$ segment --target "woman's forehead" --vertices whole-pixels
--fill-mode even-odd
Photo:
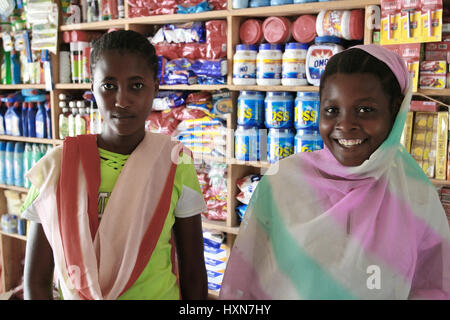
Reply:
[[[388,94],[384,92],[381,81],[377,76],[370,73],[337,73],[327,77],[324,84],[321,89],[321,100],[330,99],[335,99],[342,98],[343,93],[348,96],[345,98],[351,98],[355,100],[368,99],[374,99],[381,95],[388,96]]]
[[[142,54],[131,52],[123,52],[116,50],[108,50],[103,53],[96,63],[94,73],[111,74],[128,74],[132,73],[138,76],[145,76],[148,74],[152,74],[152,71],[147,62],[145,58]]]

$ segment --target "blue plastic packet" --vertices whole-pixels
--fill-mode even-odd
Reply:
[[[180,5],[176,6],[178,7],[177,13],[182,14],[200,13],[201,12],[211,11],[213,9],[207,1],[205,1],[196,5],[188,7],[185,7]]]
[[[159,91],[157,96],[153,101],[153,110],[166,110],[171,108],[175,108],[181,106],[185,104],[185,92],[181,91]]]
[[[166,66],[165,74],[163,78],[165,83],[169,85],[184,84],[189,84],[189,85],[197,83],[197,78],[194,72],[192,71],[191,66],[192,66],[189,60],[185,58],[181,58],[179,59],[174,59],[168,62]]]
[[[238,206],[235,209],[236,213],[238,216],[240,220],[241,221],[242,221],[245,215],[245,212],[248,206],[249,205],[243,204]]]
[[[227,74],[227,62],[225,59],[215,60],[206,60],[200,59],[193,62],[191,67],[197,76],[206,76],[214,78],[221,78]]]

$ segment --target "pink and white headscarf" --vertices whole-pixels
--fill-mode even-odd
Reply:
[[[299,153],[280,161],[277,173],[265,175],[258,185],[251,199],[230,257],[224,277],[221,292],[221,299],[450,299],[450,234],[448,222],[436,191],[420,167],[400,143],[400,139],[411,99],[411,88],[407,69],[403,61],[398,55],[378,46],[356,46],[389,65],[397,79],[405,96],[389,136],[365,162],[356,167],[345,167],[338,162],[327,148],[313,153]]]

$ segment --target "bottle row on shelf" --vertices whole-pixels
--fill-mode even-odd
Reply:
[[[33,89],[23,89],[1,97],[0,114],[0,134],[14,136],[41,138],[52,139],[51,107],[48,94],[44,91]]]
[[[28,179],[25,178],[25,173],[47,153],[53,146],[46,144],[29,143],[10,141],[0,141],[0,184],[24,188],[29,188],[31,184]]]
[[[98,134],[102,132],[102,118],[95,102],[92,94],[90,91],[86,91],[83,95],[84,100],[76,100],[76,98],[64,93],[59,94],[59,106],[62,111],[59,116],[59,139],[63,139],[68,136],[72,137],[83,134]]]

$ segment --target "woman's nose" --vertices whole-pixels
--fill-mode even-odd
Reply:
[[[115,104],[118,108],[119,107],[125,108],[129,106],[128,96],[126,90],[124,89],[119,87],[116,94],[116,100]]]
[[[336,125],[336,129],[346,132],[347,132],[358,129],[359,128],[359,124],[357,120],[357,117],[351,113],[346,112],[348,113],[341,113],[340,117],[339,117]]]

